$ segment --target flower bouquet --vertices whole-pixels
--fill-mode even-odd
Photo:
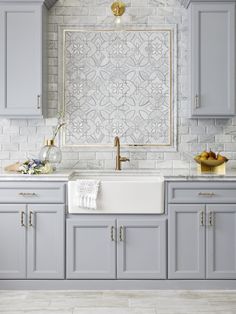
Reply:
[[[28,160],[27,160],[19,166],[18,171],[19,172],[20,172],[23,174],[48,174],[53,172],[53,168],[51,164],[47,162],[36,159],[30,159]]]
[[[39,159],[29,159],[22,163],[18,162],[14,164],[6,166],[5,169],[5,171],[15,172],[19,172],[23,174],[33,174],[31,175],[37,174],[35,175],[42,174],[49,174],[53,172],[53,168],[51,164],[47,162],[38,160]]]

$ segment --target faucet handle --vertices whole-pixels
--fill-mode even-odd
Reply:
[[[122,162],[126,162],[131,160],[130,159],[126,157],[120,157],[120,161]]]

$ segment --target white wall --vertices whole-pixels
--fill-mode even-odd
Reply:
[[[236,159],[236,118],[228,119],[189,119],[190,106],[189,93],[189,69],[188,48],[189,42],[188,11],[180,5],[179,0],[126,0],[127,10],[125,16],[126,22],[132,24],[143,24],[144,26],[162,24],[177,24],[178,28],[178,132],[177,140],[178,144],[178,151],[173,153],[167,152],[156,152],[155,149],[143,151],[137,148],[130,151],[124,150],[122,154],[130,157],[131,161],[123,166],[127,167],[149,169],[171,167],[185,168],[195,164],[191,161],[194,154],[199,151],[210,148],[216,151],[224,151],[226,155],[233,159]],[[110,10],[111,0],[59,0],[49,13],[49,48],[48,52],[49,84],[48,104],[50,117],[54,117],[58,107],[58,76],[60,64],[58,64],[58,25],[106,25],[113,22],[113,17]],[[0,120],[0,167],[9,164],[9,160],[14,161],[23,160],[27,157],[37,156],[45,138],[49,138],[52,133],[52,128],[56,123],[55,117],[40,121],[34,120]],[[105,150],[99,149],[63,149],[63,167],[87,168],[114,168],[114,151],[112,147]]]

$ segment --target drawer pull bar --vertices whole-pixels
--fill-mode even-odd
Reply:
[[[200,214],[200,225],[203,226],[205,225],[205,218],[204,220],[205,216],[204,218],[205,214],[204,216],[204,211],[201,211]]]
[[[210,227],[214,226],[214,213],[213,212],[209,212],[209,226],[212,226]]]
[[[32,193],[21,192],[20,191],[19,196],[29,197],[27,196],[37,196],[37,194],[36,193]]]
[[[40,109],[41,105],[40,103],[41,101],[41,95],[37,95],[37,109]]]
[[[29,226],[32,227],[33,227],[33,225],[32,218],[34,213],[32,212],[34,211],[30,211],[29,214]]]
[[[217,195],[213,192],[199,192],[198,195],[200,196],[204,196],[211,197]]]
[[[196,109],[200,108],[199,97],[198,93],[197,95],[196,93],[194,100],[195,105],[195,109]]]
[[[24,216],[25,218],[25,213],[26,212],[22,211],[20,213],[20,223],[22,227],[25,227]]]
[[[119,232],[119,238],[120,242],[124,241],[124,228],[125,227],[121,226]]]
[[[115,227],[113,226],[111,226],[111,241],[115,241]]]

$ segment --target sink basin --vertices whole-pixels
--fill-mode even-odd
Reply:
[[[91,179],[100,180],[100,184],[97,201],[97,210],[80,208],[78,205],[79,194],[78,192],[76,180],[69,181],[68,186],[68,209],[69,213],[121,213],[151,213],[160,214],[164,213],[164,178],[160,176],[155,177],[139,176],[112,176],[108,176],[88,177],[90,178],[83,177],[80,179]]]

